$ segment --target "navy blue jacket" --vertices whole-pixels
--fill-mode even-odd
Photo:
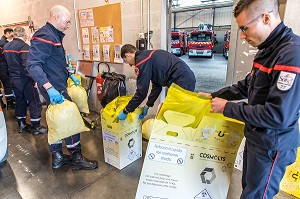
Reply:
[[[166,51],[162,50],[147,50],[143,51],[137,51],[135,54],[135,69],[137,76],[137,89],[132,99],[125,108],[129,112],[133,112],[143,101],[147,96],[151,80],[152,85],[152,89],[146,104],[149,108],[153,106],[161,91],[164,86],[170,87],[173,82],[185,89],[189,90],[194,91],[196,82],[195,75],[186,63],[177,57],[170,53]]]
[[[29,53],[28,60],[27,69],[30,75],[37,83],[40,89],[44,89],[43,86],[45,83],[50,82],[54,88],[60,92],[65,91],[67,84],[67,79],[69,75],[66,67],[66,63],[65,52],[62,43],[63,38],[65,34],[57,29],[51,24],[47,22],[47,23],[34,34],[31,40],[31,45],[29,49]]]
[[[258,147],[271,150],[287,150],[295,148],[300,145],[300,139],[298,119],[299,119],[300,99],[300,37],[294,34],[290,28],[281,23],[275,29],[267,39],[258,47],[259,51],[255,57],[251,73],[245,79],[230,87],[227,87],[211,95],[214,97],[219,97],[230,100],[237,99],[248,99],[248,103],[242,102],[235,103],[233,102],[228,102],[225,107],[223,115],[243,121],[245,125],[244,133],[247,141],[252,143]]]
[[[6,44],[5,45],[3,49],[3,54],[5,58],[6,64],[8,65],[9,77],[12,78],[26,78],[30,77],[26,69],[28,53],[29,51],[29,45],[22,40],[18,38],[14,38],[12,41]]]
[[[3,52],[3,48],[6,43],[8,43],[8,42],[7,38],[3,35],[1,38],[0,43],[0,66],[4,66],[4,55],[2,54]]]

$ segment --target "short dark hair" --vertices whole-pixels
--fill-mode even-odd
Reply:
[[[233,14],[235,18],[239,16],[240,13],[247,9],[248,15],[250,15],[252,17],[258,17],[255,15],[259,14],[263,14],[264,12],[268,12],[273,11],[274,16],[275,15],[279,15],[279,0],[240,0],[236,6],[233,11]]]
[[[138,49],[134,46],[130,44],[124,44],[126,45],[122,46],[121,51],[121,58],[125,58],[125,54],[128,53],[135,53],[137,50]]]
[[[13,29],[9,28],[5,28],[7,29],[4,29],[4,34],[8,33],[13,32]]]

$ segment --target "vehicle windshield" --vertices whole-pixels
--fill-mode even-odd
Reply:
[[[171,35],[171,40],[176,41],[180,40],[179,39],[179,35]]]
[[[198,33],[200,34],[191,34],[191,40],[193,41],[202,42],[206,42],[211,41],[212,37],[212,35],[210,34]]]

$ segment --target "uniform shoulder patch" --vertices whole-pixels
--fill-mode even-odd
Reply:
[[[286,91],[290,89],[292,86],[296,77],[296,74],[294,73],[289,72],[281,71],[279,77],[277,81],[277,88],[282,91]]]

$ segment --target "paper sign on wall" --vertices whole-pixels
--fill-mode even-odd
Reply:
[[[83,44],[89,44],[89,33],[88,28],[82,28],[82,34]]]
[[[93,60],[98,61],[100,61],[100,49],[99,45],[93,45]]]
[[[90,49],[89,45],[83,45],[83,50],[84,60],[90,60]]]
[[[85,10],[80,10],[79,12],[79,16],[80,26],[83,27],[90,26],[94,26],[94,22],[93,11],[92,9],[87,9]]]
[[[98,44],[99,42],[99,31],[97,25],[96,27],[92,27],[91,29],[92,35],[92,43],[94,44]]]
[[[117,63],[123,63],[123,59],[121,57],[121,49],[122,45],[114,45],[114,62]]]
[[[103,52],[104,62],[110,62],[110,45],[103,45]]]
[[[106,27],[100,27],[100,41],[101,43],[114,42],[114,37],[113,26],[108,26]]]

